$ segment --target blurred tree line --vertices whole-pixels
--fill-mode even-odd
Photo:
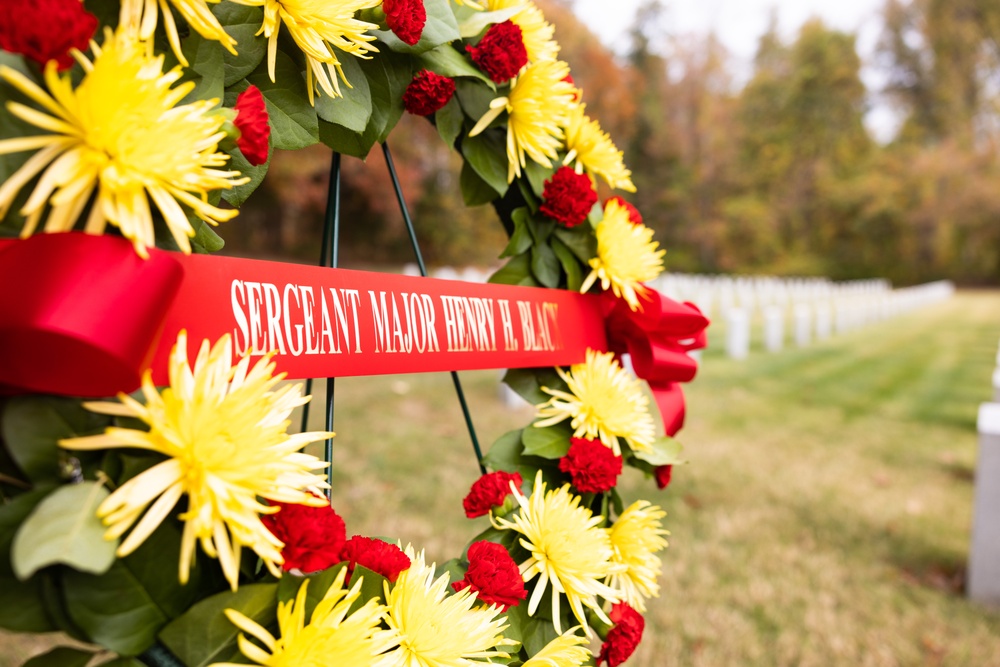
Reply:
[[[592,117],[598,118],[623,151],[639,191],[632,199],[667,250],[668,269],[682,271],[823,275],[838,279],[880,276],[904,284],[946,277],[968,284],[1000,283],[1000,4],[992,0],[886,0],[881,12],[884,25],[873,66],[888,83],[883,91],[866,91],[854,35],[829,28],[817,19],[804,24],[792,41],[781,40],[774,20],[761,38],[748,83],[735,85],[732,59],[714,36],[672,36],[661,31],[662,4],[651,0],[640,9],[627,47],[614,54],[572,14],[572,0],[536,0],[552,24]],[[458,185],[459,160],[425,119],[407,116],[389,138],[396,164],[429,264],[492,264],[506,240],[491,207],[465,208]],[[318,255],[329,170],[329,150],[320,147],[276,156],[265,184],[246,205],[237,230],[221,228],[231,252],[295,256],[313,262]],[[343,265],[412,261],[412,253],[380,150],[374,150],[366,162],[344,158],[341,256]],[[875,93],[892,104],[902,123],[889,143],[875,142],[862,121]]]

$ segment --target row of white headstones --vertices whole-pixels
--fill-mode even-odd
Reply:
[[[784,349],[788,327],[796,347],[806,347],[812,343],[911,311],[949,298],[955,290],[950,281],[940,281],[894,290],[888,281],[878,279],[836,282],[821,278],[784,278],[686,274],[664,274],[651,285],[672,299],[694,303],[711,319],[721,319],[726,335],[726,352],[730,358],[741,359],[749,356],[754,322],[761,322],[763,346],[770,353]]]
[[[996,367],[992,375],[993,401],[982,403],[979,408],[977,423],[979,446],[975,477],[973,521],[966,587],[968,596],[973,600],[992,605],[1000,605],[1000,521],[997,517],[997,512],[1000,507],[1000,348],[996,356]]]

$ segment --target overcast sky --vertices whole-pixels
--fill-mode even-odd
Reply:
[[[752,60],[759,38],[767,28],[772,10],[776,11],[780,35],[787,40],[792,39],[805,21],[813,17],[820,17],[828,26],[856,33],[858,37],[858,51],[864,61],[869,61],[881,29],[878,13],[885,0],[662,0],[665,11],[662,28],[673,35],[715,33],[734,57],[733,73],[742,84],[750,74]],[[627,33],[643,0],[574,0],[575,13],[612,49],[622,53],[628,48]],[[865,122],[877,139],[886,140],[890,139],[898,122],[894,113],[878,100],[876,96],[870,94],[870,109]],[[873,67],[862,69],[862,77],[871,92],[881,87],[881,77]]]

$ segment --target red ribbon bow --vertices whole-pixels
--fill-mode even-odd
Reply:
[[[0,393],[46,393],[97,398],[138,388],[143,370],[149,367],[167,310],[176,293],[184,270],[168,253],[152,253],[147,261],[137,256],[128,240],[110,236],[87,236],[80,234],[43,234],[24,241],[0,241],[0,284],[5,285],[0,300]]]
[[[617,354],[629,353],[635,374],[648,382],[660,411],[667,435],[672,436],[683,427],[685,413],[684,396],[679,383],[691,381],[697,372],[697,363],[687,352],[706,347],[706,331],[709,321],[694,304],[677,302],[652,289],[648,289],[641,310],[633,311],[623,299],[609,297],[607,303],[608,313],[606,323],[609,348]]]

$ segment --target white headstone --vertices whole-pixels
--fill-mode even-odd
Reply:
[[[979,602],[1000,605],[1000,403],[982,403],[978,415],[979,448],[975,480],[973,521],[968,570],[967,593],[970,598]]]
[[[811,329],[811,315],[809,307],[804,303],[799,303],[795,305],[793,313],[795,342],[798,347],[805,347],[810,343]]]
[[[727,312],[727,337],[726,346],[728,357],[736,359],[743,359],[748,356],[750,344],[750,325],[748,313],[741,308],[733,307]]]
[[[766,349],[771,352],[776,352],[782,350],[784,339],[784,312],[782,308],[778,306],[767,306],[764,310],[764,340]]]
[[[815,331],[817,340],[823,340],[831,336],[832,324],[831,310],[829,304],[819,304],[815,310]]]

